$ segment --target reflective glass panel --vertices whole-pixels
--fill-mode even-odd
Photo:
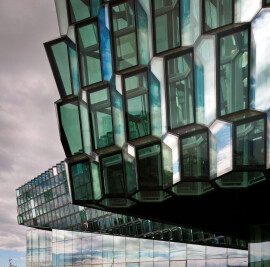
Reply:
[[[71,23],[72,24],[79,21],[87,18],[90,17],[90,11],[89,0],[69,0],[69,8]]]
[[[148,187],[152,188],[153,187],[162,185],[162,172],[161,155],[161,151],[160,146],[161,145],[158,144],[150,146],[143,148],[138,149],[138,161],[137,165],[139,182],[139,186]]]
[[[84,86],[90,85],[102,81],[101,65],[100,54],[100,46],[98,32],[97,22],[93,22],[86,25],[77,28],[77,36],[78,40],[77,40],[80,69],[81,81],[81,85]]]
[[[182,162],[183,177],[209,177],[209,156],[207,152],[209,150],[208,145],[208,137],[207,132],[203,132],[189,137],[185,137],[181,139],[181,146],[180,150],[182,153]]]
[[[136,178],[136,165],[135,158],[130,155],[126,152],[123,153],[123,154],[125,165],[125,171],[127,182],[127,191],[130,192],[135,189],[136,189],[137,185]]]
[[[133,75],[125,79],[125,94],[127,110],[127,115],[128,135],[128,139],[130,140],[145,136],[150,134],[150,118],[148,96],[148,87],[147,72],[137,74]]]
[[[204,19],[204,30],[207,31],[224,26],[233,22],[233,1],[231,0],[205,0],[204,3],[204,12],[205,10]]]
[[[121,154],[118,154],[110,156],[103,158],[102,159],[102,166],[103,176],[104,182],[105,194],[123,194],[124,192],[124,180],[123,173],[122,156]]]
[[[162,1],[158,0],[153,1],[154,8],[153,6],[154,18],[154,32],[155,52],[158,53],[180,46],[180,13],[179,0]]]
[[[219,81],[220,81],[219,104],[220,105],[219,112],[221,116],[245,109],[248,107],[248,89],[249,81],[248,83],[249,75],[249,56],[248,47],[249,43],[248,38],[248,30],[245,30],[220,38],[219,42],[220,50]]]
[[[113,145],[114,141],[113,135],[111,105],[110,95],[109,92],[109,88],[106,88],[89,94],[90,104],[90,116],[92,125],[92,129],[95,149],[97,149],[108,146]]]
[[[91,163],[91,169],[93,185],[93,191],[94,199],[97,200],[101,198],[101,193],[100,176],[99,168],[98,164],[94,163]]]
[[[113,37],[115,60],[115,67],[116,71],[118,71],[134,66],[138,64],[137,59],[137,53],[136,30],[136,26],[134,10],[134,0],[130,0],[121,4],[112,6],[111,8],[113,24],[113,31],[114,39]]]
[[[236,126],[236,136],[235,159],[235,164],[238,166],[263,166],[265,163],[265,141],[266,143],[265,136],[265,119],[259,119],[259,120],[246,123]]]
[[[79,115],[78,104],[76,101],[74,102],[62,105],[60,107],[61,125],[65,134],[69,147],[69,148],[71,155],[75,155],[83,152],[81,133]]]
[[[88,162],[79,163],[71,166],[71,180],[73,188],[74,194],[74,199],[77,200],[92,200],[92,192],[90,175],[90,171],[89,162],[87,161]]]
[[[177,128],[194,122],[194,118],[193,91],[194,90],[193,83],[193,57],[191,53],[185,55],[174,58],[167,61],[167,101],[169,117],[169,125],[170,129]]]
[[[126,262],[138,262],[139,260],[139,239],[137,238],[126,238]]]

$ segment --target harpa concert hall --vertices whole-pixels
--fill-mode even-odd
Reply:
[[[270,221],[269,217],[270,191],[270,0],[55,0],[60,33],[60,37],[44,44],[60,97],[55,103],[60,137],[66,156],[65,160],[34,178],[16,190],[18,209],[18,223],[34,228],[27,232],[27,266],[164,267],[217,267],[233,266],[270,267]]]

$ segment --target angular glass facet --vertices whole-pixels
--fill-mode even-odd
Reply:
[[[99,39],[97,22],[92,22],[82,26],[77,27],[77,37],[78,53],[80,69],[81,84],[83,87],[102,81],[101,61],[100,56],[100,44]]]
[[[270,33],[268,29],[270,24],[270,12],[269,8],[267,9],[263,9],[256,17],[253,21],[251,25],[252,40],[251,45],[251,52],[252,57],[251,62],[251,104],[252,108],[263,111],[267,111],[270,107],[270,90],[268,90],[270,86],[270,49],[268,49],[270,46]]]
[[[88,161],[86,162],[78,163],[70,166],[70,173],[71,175],[70,180],[72,183],[73,190],[74,194],[74,200],[86,200],[91,201],[92,199],[92,189],[91,185],[90,170],[89,163]]]
[[[112,121],[111,104],[110,97],[109,88],[105,88],[91,93],[89,93],[90,117],[91,119],[91,126],[94,142],[94,146],[96,150],[103,147],[109,146],[114,144]]]
[[[62,35],[66,35],[68,30],[69,25],[67,9],[67,4],[66,0],[55,0],[56,11],[57,15],[58,22],[60,34]]]
[[[249,53],[248,49],[249,43],[249,35],[248,30],[244,30],[219,38],[219,46],[220,56],[219,54],[220,65],[218,66],[219,74],[219,112],[220,116],[225,115],[245,109],[248,107],[248,97],[249,75]]]
[[[69,9],[71,24],[72,24],[87,18],[90,17],[90,11],[89,0],[68,0],[69,5]]]
[[[179,0],[163,1],[157,0],[152,1],[153,5],[154,27],[154,35],[155,49],[155,53],[159,53],[180,46],[180,9]]]
[[[205,0],[203,1],[205,14],[204,15],[204,31],[208,31],[214,29],[233,23],[233,1],[231,0]]]
[[[201,1],[195,0],[182,0],[180,1],[181,9],[180,7],[181,15],[181,38],[182,46],[186,46],[193,45],[201,33],[201,5],[198,3]]]
[[[162,170],[161,153],[161,149],[159,144],[155,144],[157,145],[154,145],[143,148],[138,149],[138,160],[137,164],[138,174],[139,186],[144,187],[150,188],[162,186]]]
[[[194,122],[194,100],[193,69],[193,57],[191,52],[187,54],[167,60],[167,100],[169,124],[169,129],[177,128]]]
[[[134,0],[130,0],[120,4],[114,5],[111,7],[113,26],[112,24],[114,38],[113,38],[115,66],[116,71],[118,71],[134,66],[138,64],[137,59],[137,51],[136,30],[136,26],[134,8]]]
[[[115,154],[117,155],[108,156],[104,158],[102,158],[102,174],[104,182],[105,195],[106,194],[111,195],[115,195],[124,194],[124,177],[122,159],[122,155],[120,154]]]
[[[128,140],[130,140],[145,136],[150,134],[150,117],[149,106],[148,85],[147,72],[142,72],[125,78],[125,95],[126,107],[127,111],[126,116],[128,131]]]
[[[262,167],[266,164],[265,159],[265,144],[266,140],[265,131],[265,119],[261,118],[253,121],[241,123],[241,124],[236,126],[235,146],[234,151],[235,149],[234,161],[235,159],[235,165],[240,167],[241,166],[252,167],[250,166]]]
[[[81,131],[79,113],[78,105],[77,101],[76,101],[66,104],[60,106],[60,122],[59,120],[60,125],[63,130],[67,143],[68,147],[64,150],[69,152],[70,156],[78,154],[83,152],[82,140],[81,135]],[[63,139],[61,137],[62,141],[63,143]]]
[[[92,177],[93,191],[93,197],[95,200],[99,200],[101,198],[102,194],[101,190],[100,177],[100,173],[98,164],[94,163],[91,163],[91,173]]]
[[[252,20],[252,19],[259,11],[262,6],[262,0],[235,0],[235,13],[234,20],[235,18],[235,23],[246,22],[248,22]]]
[[[176,194],[177,195],[197,195],[201,195],[213,190],[214,190],[210,183],[204,182],[182,182],[177,185],[173,187],[172,188],[172,192]]]
[[[195,134],[191,136],[183,137],[181,140],[181,148],[180,146],[182,165],[182,170],[183,178],[187,177],[188,178],[192,178],[209,177],[209,156],[208,152],[209,150],[208,139],[208,135],[206,131],[201,133]]]

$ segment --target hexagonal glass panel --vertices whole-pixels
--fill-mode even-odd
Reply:
[[[248,108],[248,104],[249,70],[249,33],[248,29],[247,29],[219,38],[219,64],[218,68],[219,72],[219,114],[222,116]]]
[[[111,6],[111,10],[113,25],[112,23],[113,33],[113,41],[114,53],[115,67],[116,71],[118,71],[134,66],[138,64],[137,57],[137,52],[136,29],[136,25],[134,9],[134,0],[129,0],[123,3]]]
[[[194,96],[193,73],[193,56],[191,51],[190,53],[176,57],[168,59],[166,64],[167,76],[166,74],[167,82],[167,102],[169,122],[169,129],[177,128],[194,122]]]
[[[162,168],[161,153],[161,149],[160,144],[157,144],[149,146],[143,148],[139,148],[137,152],[138,161],[137,164],[138,174],[139,186],[142,187],[150,188],[162,186]]]
[[[109,88],[105,88],[89,93],[89,102],[90,112],[91,128],[94,141],[94,145],[95,149],[98,149],[109,146],[114,144],[113,129],[112,115],[111,106],[111,102]]]
[[[208,31],[214,29],[233,23],[233,6],[234,4],[232,0],[218,0],[220,1],[214,0],[205,0],[203,1],[204,7],[204,31]]]
[[[181,161],[182,177],[185,178],[205,178],[209,177],[209,146],[208,135],[207,131],[199,133],[190,136],[186,136],[181,139],[181,145],[180,149],[181,153],[181,157],[182,163]]]
[[[124,162],[125,166],[125,170],[127,185],[127,191],[130,192],[135,191],[137,187],[137,183],[136,166],[135,153],[135,151],[133,156],[131,155],[130,155],[129,151],[131,148],[129,149],[130,146],[128,146],[128,148],[123,153]]]
[[[89,162],[87,161],[85,162],[78,163],[70,166],[70,180],[72,185],[74,196],[73,196],[75,201],[80,200],[87,200],[91,201],[92,199],[92,189],[91,184],[90,171]]]
[[[128,140],[130,140],[145,136],[150,134],[150,119],[149,102],[148,81],[147,76],[147,72],[146,71],[124,78],[125,98],[125,102],[127,111],[126,116],[128,132]]]
[[[94,163],[91,163],[91,173],[92,177],[93,193],[93,197],[95,200],[99,200],[102,196],[100,180],[100,173],[98,164]]]
[[[96,21],[86,24],[76,27],[77,38],[78,52],[80,71],[81,85],[82,87],[86,86],[102,81],[101,59],[100,52],[100,44],[98,32],[98,25]]]
[[[171,190],[172,192],[177,195],[201,195],[213,190],[214,190],[210,183],[204,182],[182,182],[171,188]]]
[[[160,190],[161,191],[141,191],[133,195],[132,198],[133,198],[141,202],[161,202],[171,197],[168,193]]]
[[[237,167],[244,167],[242,166],[250,167],[263,168],[265,165],[266,149],[265,123],[265,119],[261,118],[253,121],[245,122],[245,121],[240,124],[235,126],[236,127],[235,134],[235,145],[234,152],[235,150],[234,158],[234,162]]]
[[[154,32],[155,52],[158,53],[180,46],[180,13],[179,0],[163,1],[157,0],[152,1],[153,6],[154,26]]]
[[[102,175],[103,177],[105,194],[112,195],[114,195],[125,194],[124,177],[122,160],[122,156],[119,152],[119,154],[104,157],[101,161],[102,167]]]

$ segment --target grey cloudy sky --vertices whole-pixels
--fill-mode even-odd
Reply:
[[[0,249],[16,249],[21,251],[25,250],[25,232],[27,228],[17,225],[17,213],[16,208],[15,189],[65,158],[58,134],[54,103],[59,97],[43,45],[47,41],[59,37],[58,27],[55,10],[54,0],[0,0],[0,118],[0,238]]]

